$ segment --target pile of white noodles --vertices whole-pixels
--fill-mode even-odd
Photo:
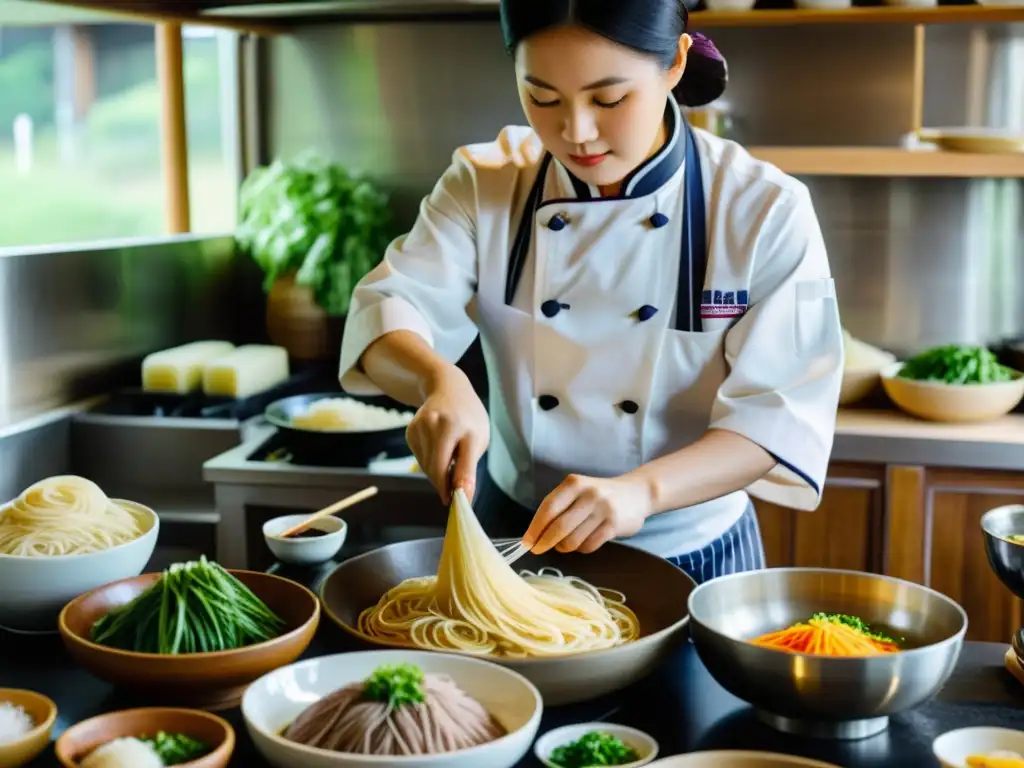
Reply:
[[[452,502],[437,576],[408,579],[385,593],[377,604],[363,611],[358,618],[358,630],[368,636],[401,645],[506,657],[555,656],[609,648],[638,639],[640,626],[634,613],[626,606],[624,594],[602,589],[552,569],[518,574],[485,533],[463,492],[457,489]]]
[[[30,487],[8,505],[0,508],[0,555],[35,557],[51,557],[86,554],[105,550],[135,540],[147,530],[145,513],[110,500],[95,483],[77,476],[58,476],[46,479]]]
[[[404,427],[410,423],[414,415],[413,411],[402,411],[374,406],[349,398],[327,398],[316,401],[309,406],[306,411],[293,417],[292,424],[298,428],[322,431],[372,431]]]

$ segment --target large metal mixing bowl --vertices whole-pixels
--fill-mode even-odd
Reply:
[[[1018,597],[1024,599],[1024,544],[1011,541],[1009,537],[1016,535],[1024,535],[1024,505],[1009,505],[992,509],[981,518],[981,525],[984,536],[986,552],[991,567],[1003,584]]]
[[[639,621],[642,636],[636,641],[611,649],[554,658],[510,659],[487,657],[522,674],[541,690],[546,705],[551,706],[587,700],[624,687],[648,675],[685,639],[688,621],[687,600],[696,583],[683,571],[665,560],[633,546],[613,542],[588,555],[549,552],[541,556],[528,555],[515,563],[516,569],[535,571],[543,567],[555,567],[567,575],[577,576],[595,586],[622,592]],[[345,630],[369,645],[402,647],[364,635],[356,629],[359,613],[378,602],[384,593],[407,578],[427,576],[437,572],[443,541],[442,537],[396,543],[342,562],[325,580],[320,591],[326,615]]]
[[[944,595],[918,584],[869,573],[809,568],[788,568],[730,575],[705,583],[690,593],[690,632],[699,655],[713,677],[730,692],[755,706],[761,719],[780,731],[823,738],[864,738],[886,729],[889,716],[918,706],[936,694],[950,676],[959,657],[967,627],[965,610]],[[849,614],[906,638],[905,651],[856,659],[792,653],[758,647],[747,640],[806,620],[816,612]]]

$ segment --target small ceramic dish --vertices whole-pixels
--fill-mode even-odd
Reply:
[[[944,768],[968,768],[967,758],[971,756],[999,757],[1001,751],[1005,757],[1007,752],[1024,756],[1024,731],[992,727],[972,727],[945,732],[933,741],[933,753]]]
[[[17,707],[21,707],[32,720],[34,727],[27,734],[13,741],[0,742],[0,768],[20,768],[26,765],[45,750],[50,741],[52,731],[57,715],[57,708],[55,703],[47,697],[32,691],[16,689],[0,688],[0,702],[7,702]]]
[[[323,517],[312,523],[307,530],[319,532],[312,535],[286,538],[282,538],[278,535],[309,518],[308,514],[277,517],[266,522],[263,527],[263,533],[266,544],[274,556],[283,563],[299,565],[314,565],[327,562],[339,552],[346,538],[347,532],[347,525],[344,520],[333,516]]]
[[[618,739],[635,750],[639,756],[638,760],[620,766],[617,768],[636,768],[647,765],[656,759],[659,749],[658,743],[649,735],[639,730],[618,724],[599,722],[592,722],[566,726],[554,729],[546,733],[537,740],[534,747],[535,754],[539,761],[549,768],[560,768],[557,764],[550,760],[552,754],[557,748],[577,741],[585,735],[595,731],[608,734]]]
[[[236,739],[234,730],[229,723],[217,716],[197,710],[170,708],[142,708],[114,712],[94,717],[79,723],[65,731],[58,739],[55,746],[56,756],[64,768],[78,768],[80,762],[98,748],[118,738],[141,738],[150,737],[161,731],[168,734],[181,734],[205,743],[211,750],[199,759],[177,764],[177,768],[226,768],[234,751]]]

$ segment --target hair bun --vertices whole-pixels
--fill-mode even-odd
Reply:
[[[700,33],[691,33],[692,43],[688,56],[687,65],[682,79],[677,89],[677,97],[684,106],[697,107],[708,104],[721,97],[725,91],[728,80],[728,69],[726,60],[711,40]]]

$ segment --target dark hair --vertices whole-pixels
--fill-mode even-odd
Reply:
[[[678,38],[687,31],[688,13],[683,0],[501,0],[501,26],[507,48],[512,54],[525,38],[550,28],[571,24],[580,26],[619,44],[654,57],[667,69],[673,64],[678,50]],[[727,64],[712,42],[702,35],[694,33],[685,73],[676,91],[677,99],[686,106],[699,106],[710,103],[722,95],[727,84]]]

